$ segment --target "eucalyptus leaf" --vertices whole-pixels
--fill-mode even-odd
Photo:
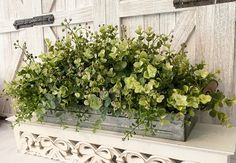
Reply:
[[[89,105],[92,109],[97,110],[101,108],[102,104],[102,100],[94,94],[90,94],[89,96],[88,94],[88,101]]]
[[[147,66],[148,77],[150,78],[154,78],[156,76],[157,70],[155,67],[150,64]]]

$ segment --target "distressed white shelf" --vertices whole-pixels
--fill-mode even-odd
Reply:
[[[22,152],[58,160],[65,162],[79,162],[97,163],[102,161],[106,163],[113,162],[152,163],[200,163],[229,163],[230,157],[235,154],[236,136],[236,127],[228,129],[218,125],[202,124],[197,124],[186,142],[182,142],[156,138],[136,136],[128,141],[122,141],[123,133],[119,133],[106,131],[98,131],[94,133],[89,129],[82,129],[78,132],[75,131],[75,127],[71,126],[69,128],[65,129],[56,124],[29,122],[31,123],[21,123],[20,125],[16,125],[14,129],[18,150]],[[13,123],[15,119],[9,118]]]

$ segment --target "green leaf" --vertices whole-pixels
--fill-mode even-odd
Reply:
[[[127,88],[129,89],[133,89],[134,85],[135,80],[136,81],[134,77],[130,76],[131,77],[126,77],[124,80],[125,83]]]
[[[166,119],[160,119],[160,122],[161,126],[167,125],[171,124],[170,120]]]
[[[105,50],[103,48],[99,53],[98,55],[100,58],[104,58],[105,56]]]
[[[116,75],[113,70],[113,68],[110,68],[108,72],[107,73],[108,77],[114,77]]]
[[[55,109],[56,107],[56,105],[54,101],[51,101],[49,102],[50,106],[51,109]]]
[[[223,123],[228,120],[228,118],[225,113],[221,112],[218,112],[217,115],[218,119]]]
[[[117,47],[113,46],[115,47],[112,47],[111,52],[113,53],[117,53]]]
[[[159,95],[156,99],[156,101],[157,103],[161,103],[165,97],[164,95]]]
[[[191,96],[190,97],[189,96],[187,100],[188,102],[188,106],[191,107],[196,108],[196,110],[199,106],[199,102],[200,104],[199,98]]]
[[[97,129],[101,129],[101,125],[102,121],[103,120],[99,119],[97,120],[96,121],[94,125],[93,132],[94,133],[95,133]]]
[[[191,90],[191,94],[196,95],[198,95],[200,92],[199,88],[195,87],[192,87]]]
[[[105,31],[107,30],[105,25],[104,25],[99,28],[99,32],[103,33],[107,32]]]
[[[120,49],[118,50],[125,51],[128,49],[128,44],[127,40],[124,40],[121,42],[120,43],[118,47]]]
[[[159,65],[158,64],[166,59],[166,57],[162,55],[158,54],[159,55],[155,55],[154,58],[153,62],[155,65]]]
[[[25,78],[31,78],[31,75],[29,74],[25,74]]]
[[[92,109],[97,110],[101,108],[102,104],[102,100],[94,94],[92,94],[88,95],[88,98],[87,98],[89,105]]]
[[[124,61],[120,61],[119,63],[118,61],[114,67],[115,70],[122,70],[126,68],[127,64],[128,63]]]
[[[155,67],[150,64],[147,66],[148,77],[150,78],[154,78],[156,76],[157,70]]]
[[[195,113],[193,109],[190,109],[189,111],[189,115],[192,117],[196,116],[195,115]]]
[[[68,88],[66,86],[62,86],[59,88],[59,92],[61,96],[62,97],[66,97],[67,95]]]
[[[144,91],[144,87],[138,82],[137,81],[134,85],[135,94],[136,93],[140,93]]]
[[[82,77],[83,80],[88,80],[88,82],[91,78],[91,73],[87,71],[86,71]]]
[[[78,68],[81,64],[81,58],[79,58],[75,60],[74,63]]]
[[[173,65],[172,65],[168,62],[164,65],[164,69],[168,71],[171,71],[173,67]]]
[[[188,93],[189,89],[190,88],[186,85],[184,85],[183,88],[184,92],[187,93]]]
[[[149,102],[146,97],[142,96],[139,100],[139,105],[144,106],[149,106]]]
[[[211,101],[212,97],[209,95],[207,95],[201,94],[199,97],[200,102],[204,104],[205,104]]]
[[[110,106],[111,102],[111,100],[108,96],[108,98],[106,98],[104,103],[104,107],[106,107],[106,108]]]
[[[226,105],[229,107],[231,107],[233,105],[233,101],[231,100],[227,100],[229,99],[225,100]]]
[[[139,26],[138,27],[135,31],[135,32],[137,35],[141,35],[142,33],[142,28],[143,27]]]
[[[121,82],[117,82],[112,88],[112,92],[119,94],[120,94],[121,88],[122,90],[122,86]]]
[[[187,100],[187,96],[176,93],[173,93],[169,99],[167,100],[169,104],[173,105],[172,106],[180,111],[182,111],[187,108],[186,107],[188,104]]]
[[[88,59],[92,59],[94,56],[91,51],[90,49],[86,49],[84,53],[84,56]]]
[[[145,89],[145,93],[148,93],[146,94],[150,93],[150,92],[153,88],[154,84],[150,82],[147,84],[145,84],[144,89]]]
[[[118,53],[114,52],[113,52],[109,54],[110,57],[115,60],[118,55]]]
[[[225,100],[224,100],[227,106],[230,107],[234,104],[236,104],[236,97],[231,98],[233,99],[225,98]]]
[[[112,100],[111,104],[115,109],[116,111],[116,109],[121,108],[121,102],[119,101],[115,101],[117,100],[113,101]]]
[[[81,94],[77,92],[76,94],[75,92],[75,95],[78,99],[81,95]]]
[[[194,71],[194,73],[195,75],[204,79],[205,78],[208,76],[208,72],[206,70],[202,69],[200,70],[198,70]]]
[[[136,68],[141,68],[141,67],[143,64],[143,62],[141,61],[137,62],[136,62],[132,65]]]
[[[149,79],[150,78],[148,73],[149,72],[145,71],[143,77],[147,79]]]
[[[140,59],[141,58],[147,59],[148,58],[148,54],[144,51],[141,51],[140,55]]]
[[[47,93],[46,92],[45,96],[48,100],[49,101],[53,101],[55,98],[55,96],[51,94]]]
[[[85,100],[84,103],[84,105],[88,106],[89,105],[89,101],[87,100]]]

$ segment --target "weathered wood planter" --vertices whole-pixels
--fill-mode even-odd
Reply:
[[[182,141],[186,141],[192,129],[196,123],[197,121],[197,117],[191,119],[191,125],[187,125],[184,123],[184,119],[179,120],[175,120],[175,121],[171,120],[170,119],[171,123],[167,125],[161,125],[159,121],[152,125],[154,125],[157,132],[157,134],[153,135],[148,134],[146,135],[143,127],[138,128],[136,133],[139,135],[144,135],[152,137],[162,138],[175,140]],[[101,129],[104,130],[112,131],[122,133],[129,129],[129,128],[135,120],[133,119],[129,119],[125,117],[121,117],[107,116],[103,123],[101,125]],[[75,126],[77,122],[77,118],[75,114],[73,113],[62,113],[61,120],[58,120],[58,118],[56,118],[56,113],[54,112],[48,112],[46,116],[45,117],[45,122],[54,123],[61,123],[62,119],[66,124],[70,125]],[[86,121],[80,124],[80,127],[87,128],[93,128],[93,127],[96,122],[96,120],[101,116],[98,114],[94,113],[89,115],[89,119]]]

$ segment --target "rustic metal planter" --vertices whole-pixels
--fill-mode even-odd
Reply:
[[[193,117],[195,118],[191,118],[191,124],[190,126],[185,124],[184,121],[186,119],[177,120],[173,121],[173,119],[170,124],[162,126],[158,120],[154,125],[155,125],[155,129],[158,133],[154,135],[146,135],[143,127],[138,128],[135,132],[139,135],[142,135],[160,138],[170,139],[175,140],[182,141],[186,141],[192,129],[196,123],[197,121],[197,117]],[[129,128],[135,120],[124,117],[121,117],[107,116],[105,120],[102,122],[101,127],[102,130],[106,130],[118,132],[124,132],[129,129]],[[67,124],[70,125],[77,125],[77,118],[75,114],[76,113],[69,112],[63,113],[59,121],[57,117],[56,116],[56,112],[50,112],[52,111],[48,112],[44,119],[46,121],[44,122],[55,123],[61,123],[61,120]],[[94,124],[95,124],[97,119],[99,119],[101,115],[95,113],[88,115],[90,116],[88,120],[80,124],[80,127],[85,128],[93,128]]]

